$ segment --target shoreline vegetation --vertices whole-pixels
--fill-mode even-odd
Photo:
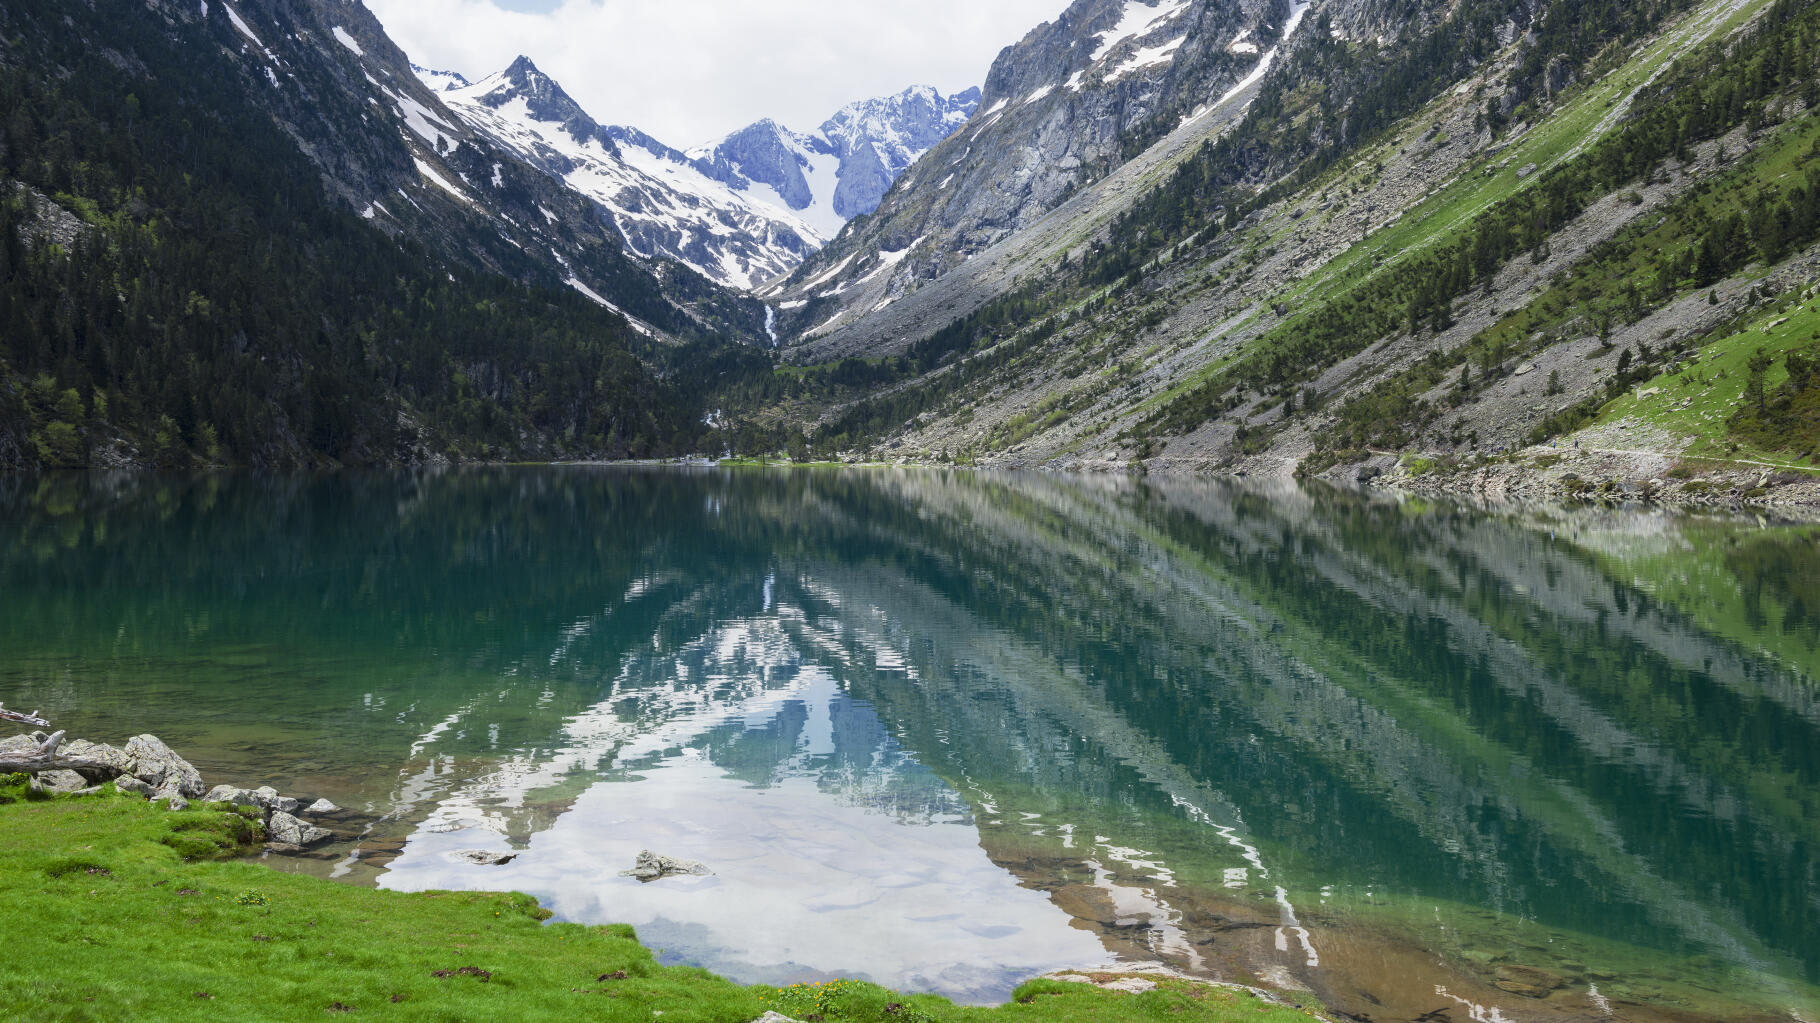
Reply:
[[[800,1023],[998,1023],[1097,1023],[1150,1018],[1196,1021],[1277,1023],[1328,1018],[1314,1007],[1281,1002],[1268,993],[1181,976],[1156,966],[1131,964],[1069,971],[1026,981],[1002,1007],[962,1006],[937,996],[904,994],[859,981],[748,987],[692,967],[663,965],[628,926],[557,923],[530,895],[502,892],[395,892],[278,871],[246,858],[269,846],[271,807],[201,802],[182,810],[179,797],[148,802],[141,781],[130,772],[78,792],[58,791],[23,773],[0,777],[0,928],[39,939],[15,943],[0,977],[0,1003],[11,1018],[38,1021],[161,1020],[288,1020],[350,1015],[402,1020],[605,1020]]]

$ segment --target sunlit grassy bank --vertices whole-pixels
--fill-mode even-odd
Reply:
[[[32,799],[17,777],[0,782],[0,927],[8,939],[0,982],[0,1019],[35,1021],[297,1020],[346,1015],[402,1020],[662,1020],[745,1023],[773,1010],[827,1021],[978,1020],[1105,1021],[1141,1019],[1284,1022],[1312,1014],[1266,1003],[1244,993],[1168,980],[1142,995],[1111,992],[1081,984],[1034,981],[1001,1008],[959,1007],[941,998],[902,995],[862,983],[793,988],[743,987],[694,968],[660,966],[628,928],[551,924],[533,899],[514,893],[392,893],[281,873],[247,861],[224,861],[256,836],[257,823],[218,809],[173,814],[134,797]]]

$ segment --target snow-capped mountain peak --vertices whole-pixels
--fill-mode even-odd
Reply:
[[[772,120],[762,120],[688,153],[702,172],[736,190],[775,196],[831,238],[847,221],[875,210],[888,188],[915,160],[964,124],[978,106],[981,92],[976,88],[947,97],[932,86],[919,85],[892,96],[850,103],[821,125],[815,134],[796,133]]]
[[[552,78],[522,56],[504,70],[465,87],[456,87],[442,93],[444,103],[474,129],[594,201],[619,231],[631,253],[643,259],[674,259],[725,285],[748,290],[793,268],[828,239],[785,207],[770,205],[738,194],[694,169],[685,155],[634,129],[600,125]]]
[[[894,181],[915,159],[964,123],[980,101],[978,88],[949,97],[928,86],[916,86],[896,95],[848,104],[812,134],[796,132],[767,118],[686,154],[634,127],[599,125],[561,85],[522,55],[507,68],[472,83],[458,74],[414,68],[420,79],[472,128],[596,202],[618,229],[634,256],[675,259],[722,283],[748,291],[785,274],[839,233],[851,218],[872,211]]]

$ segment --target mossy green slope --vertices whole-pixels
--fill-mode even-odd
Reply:
[[[817,1015],[828,1021],[1106,1021],[1157,1018],[1272,1023],[1311,1018],[1311,1013],[1264,1002],[1245,993],[1173,981],[1138,996],[1043,980],[1027,984],[1002,1008],[960,1007],[940,998],[901,995],[864,983],[792,988],[743,987],[694,968],[661,966],[628,928],[544,923],[547,916],[528,895],[497,893],[399,893],[367,889],[272,871],[254,862],[209,859],[240,850],[254,826],[222,808],[174,814],[132,797],[31,799],[15,777],[0,791],[0,930],[11,938],[0,978],[0,1019],[24,1021],[282,1021],[344,1016],[414,1021],[662,1020],[745,1023],[773,1009]]]

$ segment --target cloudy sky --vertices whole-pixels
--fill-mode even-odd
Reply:
[[[477,78],[507,66],[520,52],[527,55],[603,123],[633,124],[675,147],[695,146],[767,116],[809,132],[847,101],[897,92],[911,84],[933,84],[950,93],[981,83],[997,52],[1067,7],[1065,0],[676,0],[365,0],[400,45],[419,63]]]

